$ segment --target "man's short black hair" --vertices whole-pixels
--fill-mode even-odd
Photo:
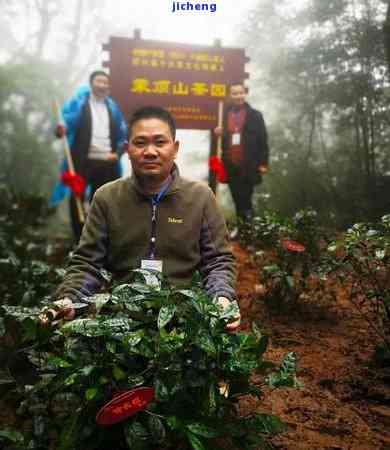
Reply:
[[[131,136],[132,128],[135,123],[141,120],[146,119],[158,119],[166,123],[169,127],[173,140],[175,140],[176,136],[176,125],[172,116],[168,111],[160,107],[152,106],[147,106],[138,109],[134,112],[130,118],[129,123],[129,137]]]
[[[107,73],[102,70],[96,70],[90,74],[89,81],[90,85],[92,85],[93,80],[98,76],[104,76],[108,79],[110,79],[110,77]]]

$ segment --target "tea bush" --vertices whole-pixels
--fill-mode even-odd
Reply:
[[[384,346],[382,350],[390,362],[390,214],[382,217],[381,222],[372,224],[358,223],[351,227],[342,238],[331,243],[328,248],[329,259],[328,264],[331,270],[344,286],[349,286],[349,297],[356,308],[370,324],[372,328],[382,340]]]
[[[319,226],[317,222],[317,213],[312,209],[298,211],[292,219],[280,217],[274,212],[267,211],[263,216],[254,218],[252,222],[244,227],[242,235],[242,240],[245,245],[254,247],[255,255],[255,260],[259,266],[260,278],[266,287],[267,295],[267,304],[276,308],[288,308],[296,306],[298,300],[309,290],[317,296],[325,290],[327,280],[326,273],[323,269],[322,252],[322,247],[326,247],[329,237]],[[327,300],[334,299],[333,293],[328,291]]]
[[[48,218],[52,212],[46,205],[46,200],[41,196],[13,193],[4,185],[0,185],[0,195],[2,199],[0,206],[0,275],[2,281],[0,285],[0,294],[3,303],[12,304],[32,305],[38,303],[41,298],[50,293],[53,288],[62,279],[63,271],[46,264],[47,254],[47,239],[42,230]]]
[[[32,418],[33,426],[20,443],[10,444],[7,448],[48,448],[49,444],[60,450],[74,449],[87,450],[106,448],[124,449],[189,448],[196,450],[221,448],[219,438],[240,449],[267,448],[267,436],[283,430],[283,425],[277,417],[252,412],[242,417],[237,414],[238,400],[245,395],[263,396],[264,387],[298,386],[295,376],[295,354],[287,354],[279,369],[263,358],[267,345],[267,339],[254,324],[252,333],[230,334],[224,331],[225,322],[236,314],[234,305],[224,313],[196,286],[188,290],[175,290],[163,282],[159,287],[151,287],[141,280],[114,287],[111,294],[100,294],[84,300],[90,310],[86,315],[56,327],[43,328],[37,320],[36,311],[9,306],[2,307],[5,330],[14,322],[21,327],[22,342],[14,344],[35,369],[34,380],[16,382],[16,391],[20,401],[19,415]],[[151,387],[154,392],[154,400],[144,409],[120,423],[107,427],[98,426],[94,418],[101,407],[117,394],[140,387]],[[253,385],[250,380],[253,373],[262,374],[263,384]],[[136,275],[143,277],[146,272],[139,270]]]

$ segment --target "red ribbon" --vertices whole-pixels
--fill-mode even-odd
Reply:
[[[286,240],[282,240],[281,243],[282,247],[286,250],[293,252],[301,253],[305,251],[306,250],[305,246],[300,243],[299,242],[287,239]]]
[[[215,156],[213,156],[209,158],[209,167],[210,171],[214,173],[218,182],[221,183],[227,183],[227,175],[222,161],[219,157]]]
[[[85,189],[86,185],[86,183],[84,179],[79,175],[75,173],[73,173],[69,171],[65,171],[61,176],[61,179],[64,184],[71,189],[71,190],[76,197],[81,197]]]
[[[55,132],[56,137],[58,138],[62,138],[64,137],[66,133],[66,129],[64,125],[60,124],[59,123],[56,127]]]

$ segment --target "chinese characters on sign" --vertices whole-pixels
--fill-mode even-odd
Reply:
[[[156,80],[154,81],[143,78],[132,79],[131,92],[140,94],[147,93],[162,95],[187,96],[191,95],[198,96],[205,96],[209,95],[212,97],[220,97],[224,98],[226,94],[226,85],[213,83],[209,84],[201,82],[195,82],[190,84],[190,85],[182,81],[178,81],[177,83],[172,83],[168,80]]]
[[[248,60],[243,49],[225,48],[218,46],[199,46],[143,40],[138,38],[131,39],[123,38],[111,38],[109,44],[103,47],[109,52],[109,61],[104,64],[110,69],[112,89],[112,95],[127,116],[138,107],[149,105],[157,105],[163,107],[172,113],[177,123],[178,128],[187,129],[210,129],[216,126],[218,102],[226,97],[229,83],[243,80],[248,77],[245,71],[245,64]]]
[[[132,52],[132,60],[131,62],[133,66],[146,66],[170,69],[174,69],[193,70],[211,72],[224,72],[224,57],[219,55],[211,55],[206,52],[196,53],[188,53],[181,51],[172,51],[166,52],[165,50],[157,49],[134,48]]]

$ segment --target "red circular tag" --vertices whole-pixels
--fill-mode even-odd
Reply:
[[[282,247],[286,250],[300,253],[305,251],[306,250],[305,246],[296,241],[290,240],[282,240],[281,243]]]
[[[122,421],[142,410],[144,410],[147,406],[154,398],[154,388],[142,387],[129,391],[125,392],[114,397],[113,399],[100,409],[96,416],[96,422],[100,425],[111,425]]]

